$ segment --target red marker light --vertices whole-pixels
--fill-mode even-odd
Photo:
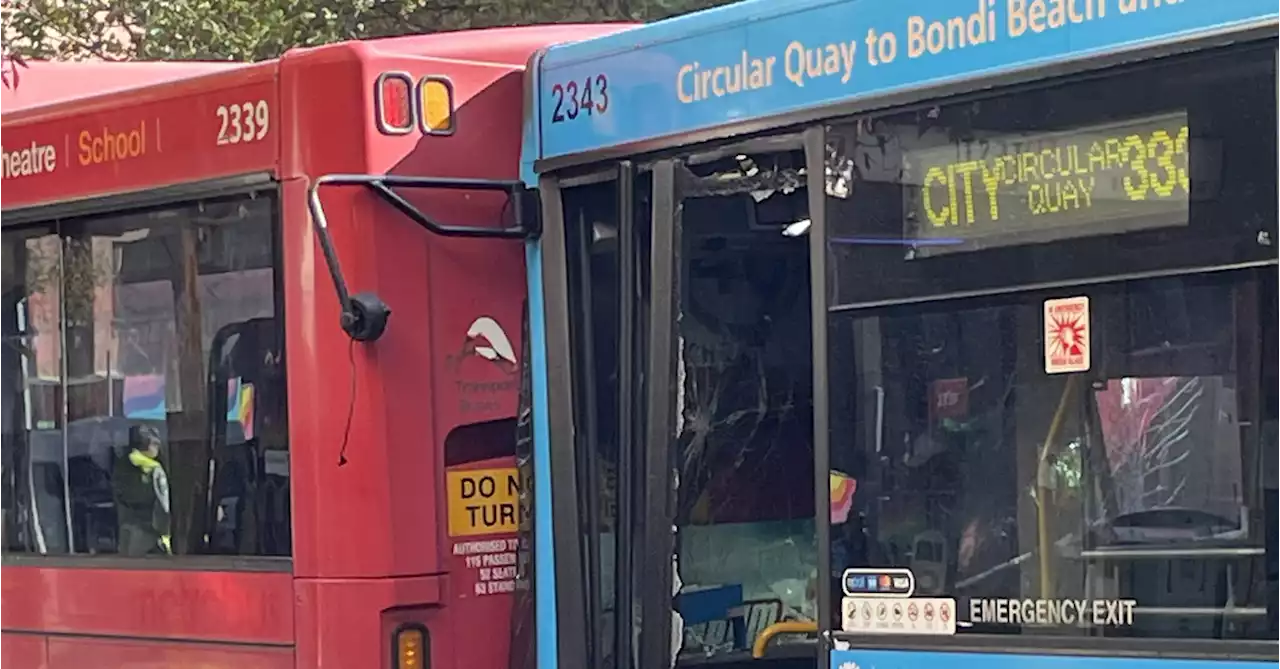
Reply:
[[[407,73],[400,72],[385,72],[380,74],[375,84],[375,103],[378,128],[383,134],[394,135],[406,134],[412,130],[415,124],[413,82]]]

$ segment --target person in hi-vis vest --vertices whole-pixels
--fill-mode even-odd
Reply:
[[[135,425],[130,428],[128,451],[116,460],[112,478],[113,493],[118,521],[118,554],[134,556],[157,552],[169,553],[169,487],[166,473],[160,461],[161,439],[157,430],[152,427]]]

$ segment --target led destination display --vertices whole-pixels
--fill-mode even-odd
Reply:
[[[980,132],[967,140],[915,150],[905,149],[904,219],[907,239],[927,243],[928,254],[1098,234],[1108,234],[1146,228],[1186,225],[1188,221],[1190,141],[1185,112],[1050,133],[997,134]]]

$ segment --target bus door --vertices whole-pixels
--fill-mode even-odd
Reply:
[[[582,537],[565,536],[556,551],[560,629],[576,630],[564,600],[579,602],[590,636],[583,650],[591,666],[660,668],[711,663],[726,666],[813,666],[816,659],[816,556],[813,449],[806,155],[799,134],[718,148],[677,159],[615,164],[591,176],[545,177],[540,187],[546,223],[543,238],[550,390],[553,400],[563,387],[573,399],[563,416],[551,410],[552,442],[562,421],[573,425],[572,456],[552,460],[557,525],[584,527]],[[555,331],[560,313],[568,325],[561,351]],[[553,376],[560,360],[568,371],[564,380]]]
[[[580,533],[557,531],[554,549],[557,586],[557,624],[561,662],[571,657],[591,667],[628,667],[635,656],[639,635],[639,535],[643,520],[640,498],[645,412],[643,347],[648,267],[652,171],[626,162],[573,178],[544,177],[539,185],[545,224],[541,240],[548,360],[548,391],[551,396],[549,427],[555,448],[551,458],[553,525],[581,529]]]

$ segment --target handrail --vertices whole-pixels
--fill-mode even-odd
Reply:
[[[1053,567],[1051,560],[1052,548],[1052,540],[1050,536],[1048,505],[1049,486],[1049,458],[1067,411],[1070,399],[1081,377],[1077,374],[1068,378],[1065,385],[1037,459],[1036,490],[1037,516],[1037,544],[1039,555],[1040,598],[1053,598],[1055,590]]]
[[[816,621],[783,621],[771,625],[764,629],[756,639],[752,648],[752,657],[756,659],[763,658],[770,642],[777,636],[791,634],[817,633],[818,629]]]

